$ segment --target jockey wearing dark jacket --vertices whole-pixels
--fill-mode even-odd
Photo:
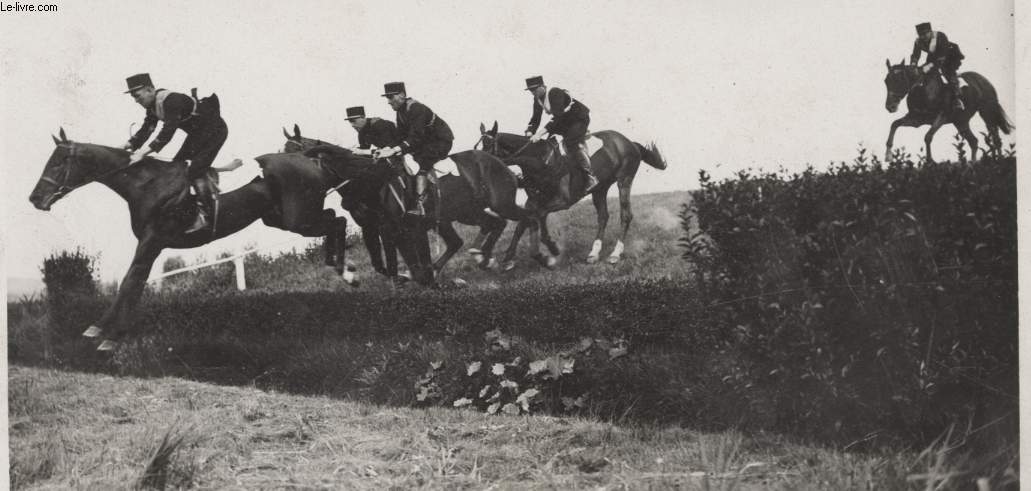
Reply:
[[[386,83],[383,96],[388,98],[388,102],[396,112],[397,130],[402,141],[385,155],[390,155],[397,152],[410,154],[420,168],[416,176],[416,184],[417,206],[407,211],[412,214],[419,215],[423,214],[423,204],[427,196],[428,182],[427,175],[435,163],[447,157],[452,147],[454,135],[446,122],[425,105],[407,96],[403,81]]]
[[[590,111],[583,103],[571,97],[567,91],[556,87],[548,88],[544,85],[542,77],[537,76],[526,79],[526,87],[533,95],[533,112],[525,134],[533,139],[539,127],[543,113],[546,112],[553,117],[545,126],[545,130],[548,134],[561,135],[568,154],[585,174],[587,179],[585,193],[589,192],[599,183],[592,172],[590,160],[586,147],[585,139],[590,121]]]
[[[149,75],[144,73],[127,78],[128,92],[146,111],[143,125],[123,147],[134,152],[130,162],[137,162],[149,153],[161,151],[179,129],[187,133],[185,141],[172,160],[190,162],[187,174],[202,205],[196,221],[186,232],[192,232],[206,226],[205,212],[210,215],[214,209],[215,191],[205,175],[226,140],[228,132],[227,125],[220,115],[218,99],[214,96],[199,100],[192,96],[163,89],[155,89]],[[147,148],[140,149],[154,131],[158,121],[162,121],[162,129]]]
[[[388,148],[400,145],[401,140],[394,122],[375,117],[366,117],[363,106],[347,107],[347,119],[358,134],[358,149],[367,150],[374,148]]]
[[[953,95],[953,108],[960,111],[964,110],[960,92],[957,71],[964,57],[957,44],[950,41],[944,32],[932,30],[930,23],[922,23],[915,26],[919,37],[915,40],[910,60],[911,65],[916,65],[920,58],[922,52],[927,52],[926,63],[921,67],[924,73],[929,72],[932,67],[937,67],[946,78]]]

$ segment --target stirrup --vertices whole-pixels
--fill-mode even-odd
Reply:
[[[592,182],[594,183],[590,185],[585,188],[584,193],[587,194],[593,191],[600,184],[600,180],[593,176],[589,176],[588,178],[588,182],[594,181]]]

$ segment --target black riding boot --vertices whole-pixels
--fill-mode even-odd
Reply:
[[[584,191],[585,195],[589,193],[597,186],[599,182],[593,174],[588,153],[584,142],[580,142],[571,153],[572,158],[576,161],[577,165],[585,175],[586,181]]]
[[[945,75],[948,80],[950,89],[953,95],[953,109],[958,112],[962,112],[965,108],[963,103],[957,74],[955,72],[951,72]]]
[[[425,209],[424,205],[428,195],[429,179],[425,172],[419,172],[415,177],[415,184],[414,188],[415,194],[415,199],[413,205],[406,212],[407,214],[417,216],[425,216]]]
[[[202,177],[193,180],[191,184],[196,194],[197,200],[197,213],[195,221],[185,232],[190,233],[200,230],[208,226],[210,221],[209,217],[213,216],[214,210],[214,202],[215,198],[207,177]]]

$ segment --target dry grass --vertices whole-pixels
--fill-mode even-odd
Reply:
[[[765,489],[910,489],[929,461],[931,453],[948,457],[939,446],[924,453],[859,454],[801,445],[773,435],[731,432],[708,434],[676,428],[642,425],[620,426],[579,418],[489,416],[468,410],[387,408],[363,403],[262,392],[254,389],[214,386],[174,379],[117,378],[19,367],[11,367],[11,406],[12,487],[19,489],[126,489],[143,485],[158,488],[247,489],[412,489],[508,489],[513,488],[582,489],[586,488],[740,490]]]

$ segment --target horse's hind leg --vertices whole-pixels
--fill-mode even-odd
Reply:
[[[970,162],[976,161],[979,141],[969,127],[969,120],[958,121],[953,124],[966,141],[970,149],[971,153]]]
[[[590,264],[596,263],[599,259],[602,247],[604,234],[608,222],[609,214],[607,204],[607,193],[610,186],[605,186],[604,189],[596,189],[592,194],[593,203],[596,210],[597,220],[597,227],[596,236],[589,253],[586,262]]]
[[[438,273],[442,270],[444,266],[463,245],[462,240],[455,230],[451,222],[441,221],[438,225],[437,229],[441,237],[445,241],[446,249],[442,255],[437,260],[434,264],[434,270]]]
[[[621,182],[619,186],[620,216],[622,232],[607,260],[611,264],[616,264],[621,260],[625,242],[633,217],[631,206],[630,195],[632,179],[627,179],[625,182]]]
[[[541,262],[541,264],[549,268],[554,267],[558,261],[557,257],[561,254],[561,252],[556,243],[552,238],[547,224],[548,215],[542,215],[538,221],[540,237],[540,243],[544,245],[550,254],[551,255],[545,258],[540,254],[536,254]]]
[[[487,231],[483,241],[482,250],[477,259],[478,265],[481,269],[487,269],[491,267],[494,262],[493,255],[493,250],[497,242],[507,225],[507,220],[491,217],[486,217],[485,222],[481,229]]]
[[[97,349],[101,351],[110,351],[116,347],[115,341],[120,339],[130,330],[132,318],[141,297],[146,281],[154,262],[162,249],[155,239],[144,237],[138,244],[131,264],[119,288],[113,303],[102,316],[96,325],[91,326],[82,334],[87,337],[100,337],[105,329],[111,332]]]

